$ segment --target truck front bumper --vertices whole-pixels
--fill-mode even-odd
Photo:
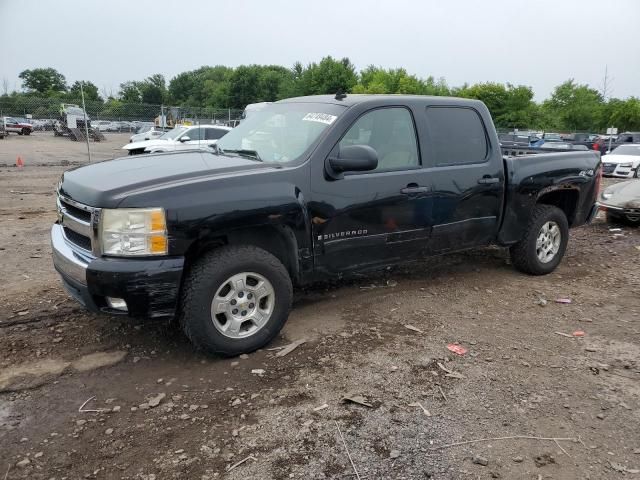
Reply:
[[[127,314],[133,317],[146,317],[150,318],[171,317],[175,316],[184,264],[184,257],[166,257],[161,259],[97,258],[77,248],[66,239],[62,225],[54,224],[51,230],[51,238],[54,266],[62,278],[65,289],[76,300],[91,311],[115,314]],[[112,306],[122,304],[122,299],[126,306],[118,308]]]

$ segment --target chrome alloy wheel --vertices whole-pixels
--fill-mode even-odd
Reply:
[[[553,221],[548,221],[541,228],[536,241],[536,253],[538,258],[541,263],[547,263],[553,260],[559,251],[562,238],[560,229],[557,223]]]
[[[270,282],[262,275],[252,272],[244,272],[232,276],[222,283],[218,289],[212,301],[211,308],[211,319],[216,329],[225,336],[231,338],[245,338],[253,335],[261,329],[269,320],[274,310],[275,302],[275,291]]]

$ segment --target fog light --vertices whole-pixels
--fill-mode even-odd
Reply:
[[[121,298],[107,297],[106,298],[106,302],[109,308],[122,311],[128,311],[128,308],[125,300]]]

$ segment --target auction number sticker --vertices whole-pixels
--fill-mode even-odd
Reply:
[[[309,113],[304,116],[303,121],[310,121],[322,123],[330,125],[336,120],[337,116],[323,113]]]

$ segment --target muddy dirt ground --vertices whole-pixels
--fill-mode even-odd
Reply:
[[[640,232],[625,228],[613,233],[603,220],[573,231],[562,267],[547,277],[529,277],[512,270],[505,250],[490,248],[434,259],[376,275],[297,291],[293,313],[280,338],[266,349],[241,358],[223,359],[196,353],[174,325],[87,314],[66,296],[51,265],[48,230],[55,218],[53,189],[64,166],[31,166],[0,168],[0,391],[0,479],[26,479],[350,479],[366,479],[601,479],[640,478],[640,276]],[[303,339],[307,341],[286,356],[278,357],[276,348]],[[454,343],[468,350],[462,357],[446,349]],[[359,397],[370,406],[342,402],[345,396]],[[571,300],[570,304],[555,303],[563,297]]]

